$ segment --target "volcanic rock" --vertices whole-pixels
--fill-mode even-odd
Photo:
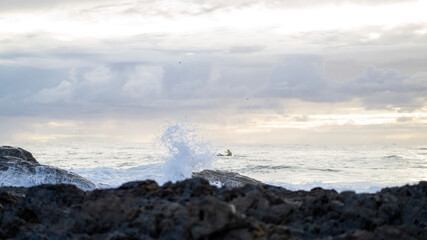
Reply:
[[[194,178],[160,186],[151,180],[127,183],[116,189],[99,189],[86,192],[72,185],[44,185],[28,188],[0,188],[0,239],[369,239],[427,239],[427,182],[395,188],[387,188],[374,194],[358,194],[317,188],[310,191],[291,191],[278,187],[266,185],[247,185],[235,188],[225,187],[219,189],[204,179]]]
[[[96,185],[90,181],[76,174],[54,167],[38,163],[31,153],[21,148],[17,148],[6,146],[0,147],[0,186],[31,186],[43,184],[57,184],[66,183],[75,185],[84,190],[92,190],[96,188]]]
[[[194,177],[198,177],[203,178],[207,180],[212,184],[217,185],[221,187],[223,186],[230,187],[241,187],[247,184],[258,185],[262,185],[263,183],[255,179],[245,176],[239,174],[234,172],[217,170],[204,170],[200,172],[193,172],[192,175]]]

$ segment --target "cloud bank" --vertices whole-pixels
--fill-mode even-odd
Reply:
[[[135,1],[49,1],[6,0],[0,2],[0,83],[0,118],[3,124],[4,139],[10,139],[13,134],[12,127],[30,132],[37,136],[37,129],[51,136],[103,136],[104,131],[114,134],[127,131],[123,123],[136,128],[138,122],[144,122],[144,129],[152,129],[154,125],[166,118],[187,115],[230,134],[225,138],[237,133],[255,138],[253,134],[267,135],[276,131],[275,139],[284,134],[275,128],[310,129],[314,131],[345,125],[353,126],[387,124],[407,129],[412,132],[425,122],[427,87],[426,57],[427,45],[427,19],[423,1],[275,1]],[[390,118],[383,118],[381,114],[393,114]],[[323,116],[329,114],[331,120],[326,121]],[[363,115],[362,120],[355,116]]]
[[[17,80],[19,76],[5,75],[16,80],[6,82],[0,103],[3,109],[10,109],[2,112],[3,116],[20,113],[13,109],[27,109],[35,114],[49,114],[50,111],[73,114],[79,114],[79,105],[86,110],[81,114],[108,112],[115,108],[122,112],[133,111],[138,107],[147,108],[154,108],[160,111],[182,111],[192,109],[213,109],[219,112],[223,109],[236,107],[236,102],[246,105],[248,100],[255,101],[296,99],[304,102],[325,103],[343,103],[358,99],[366,109],[386,109],[404,111],[412,111],[425,107],[427,92],[427,72],[419,72],[409,75],[402,74],[395,70],[381,69],[369,66],[349,80],[338,81],[329,79],[324,69],[325,61],[322,57],[310,55],[284,55],[279,63],[253,69],[249,66],[239,65],[220,65],[195,58],[190,61],[160,64],[150,64],[136,63],[101,65],[93,67],[75,68],[69,71],[67,75],[60,71],[55,75],[46,75],[46,71],[30,69],[19,73],[23,80]],[[21,111],[22,116],[29,112]]]

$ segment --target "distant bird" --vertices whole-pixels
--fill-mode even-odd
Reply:
[[[178,63],[181,64],[181,62]]]

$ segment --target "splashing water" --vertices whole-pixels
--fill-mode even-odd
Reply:
[[[197,136],[197,131],[190,123],[188,118],[181,123],[168,123],[164,132],[161,138],[161,141],[168,151],[168,160],[166,160],[163,167],[164,177],[164,182],[169,181],[173,182],[187,178],[191,178],[192,172],[199,171],[206,169],[210,169],[213,167],[215,158],[214,153],[210,144]]]

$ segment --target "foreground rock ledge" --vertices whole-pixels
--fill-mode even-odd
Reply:
[[[356,194],[352,192],[337,193],[336,191],[317,188],[310,191],[289,191],[283,188],[264,185],[247,185],[237,188],[217,188],[200,178],[194,178],[173,184],[168,183],[160,187],[153,181],[129,182],[116,189],[97,190],[86,192],[72,185],[44,185],[28,188],[0,187],[0,239],[246,239],[427,239],[427,182],[395,188],[387,188],[375,194]]]

